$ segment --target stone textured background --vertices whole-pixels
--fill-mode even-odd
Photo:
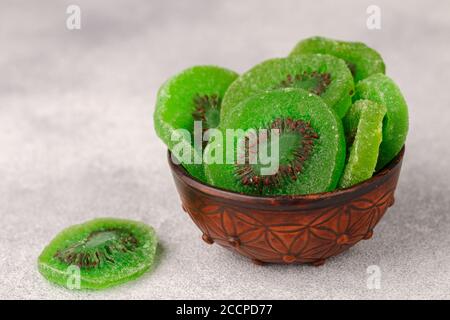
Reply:
[[[449,143],[450,99],[450,1],[359,1],[210,1],[125,0],[121,1],[33,1],[1,0],[0,10],[0,298],[78,299],[155,298],[299,298],[363,299],[382,298],[450,298],[450,183]],[[181,208],[165,159],[165,148],[153,131],[152,116],[156,92],[165,79],[184,68],[197,64],[217,64],[242,72],[266,58],[286,55],[298,40],[313,34],[366,42],[381,52],[388,67],[387,72],[401,86],[410,108],[410,129],[405,160],[395,205],[375,230],[374,240],[363,242],[319,268],[307,266],[257,266],[217,246],[208,246],[200,240],[200,233]],[[37,272],[36,259],[47,242],[62,228],[100,216],[111,216],[141,220],[156,227],[163,249],[161,259],[153,272],[134,282],[102,292],[70,292],[47,283]],[[66,7],[74,2],[82,8],[82,30],[70,31],[65,28]],[[366,29],[366,7],[372,3],[382,9],[382,30]],[[367,290],[366,267],[377,264],[382,270],[381,290]]]

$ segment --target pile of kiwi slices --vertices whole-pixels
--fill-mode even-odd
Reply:
[[[321,37],[312,37],[299,42],[288,56],[264,61],[242,74],[216,66],[196,66],[185,70],[166,81],[159,90],[154,115],[154,126],[157,134],[171,151],[172,160],[180,163],[193,178],[216,187],[240,193],[259,196],[300,195],[326,192],[350,187],[368,179],[388,164],[401,150],[405,142],[408,129],[408,109],[400,89],[385,73],[385,65],[379,53],[362,43],[338,41]],[[135,221],[105,218],[93,220],[64,230],[44,249],[38,260],[39,271],[48,280],[71,289],[101,289],[137,278],[151,268],[155,258],[157,241],[154,230],[149,226]]]
[[[179,162],[194,178],[216,187],[244,194],[263,196],[312,194],[350,187],[372,177],[374,173],[386,166],[400,151],[404,145],[408,129],[408,112],[406,103],[397,85],[385,73],[385,65],[379,53],[363,43],[339,41],[320,37],[312,37],[299,42],[288,56],[264,61],[240,75],[232,71],[216,66],[197,66],[183,71],[168,80],[159,90],[154,117],[154,125],[158,135],[168,147],[174,160]]]
[[[159,90],[154,115],[154,126],[157,134],[171,151],[172,160],[180,163],[193,178],[219,188],[245,194],[263,196],[314,194],[347,188],[366,180],[385,167],[401,150],[405,142],[408,129],[408,109],[400,89],[385,73],[385,65],[379,53],[362,43],[338,41],[320,37],[312,37],[299,42],[288,56],[264,61],[242,74],[216,66],[196,66],[185,70],[166,81]],[[134,279],[150,269],[155,259],[157,241],[154,230],[149,226],[135,221],[104,218],[94,220],[63,230],[43,251],[38,260],[39,271],[48,280],[71,289],[102,289]]]

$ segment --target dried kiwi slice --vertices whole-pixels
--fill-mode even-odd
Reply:
[[[380,73],[385,73],[385,64],[380,54],[375,50],[360,42],[350,42],[340,41],[322,37],[312,37],[301,41],[297,44],[290,54],[290,56],[294,56],[302,54],[310,54],[314,53],[329,54],[344,60],[347,64],[353,75],[356,82],[366,78],[373,74]]]
[[[402,148],[405,142],[408,130],[409,123],[408,118],[408,108],[405,100],[398,86],[388,77],[382,74],[375,74],[358,83],[356,87],[355,100],[364,99],[370,100],[385,106],[387,111],[383,124],[383,136],[379,152],[379,157],[377,162],[376,171],[382,168],[387,164],[397,155]]]
[[[222,143],[211,140],[205,150],[205,171],[208,183],[218,187],[242,193],[260,195],[285,195],[319,193],[334,190],[342,173],[345,160],[345,139],[341,122],[333,111],[317,96],[301,89],[288,88],[261,93],[253,96],[235,106],[221,122],[219,128],[224,138]],[[270,162],[263,163],[258,157],[257,162],[249,163],[249,157],[251,150],[250,143],[239,143],[235,136],[231,136],[227,129],[241,130],[247,132],[258,131],[258,139],[261,129],[278,129],[279,135],[279,167],[272,175],[262,174],[262,169],[270,167]],[[258,146],[270,144],[271,135],[267,134],[266,138],[257,141]],[[240,154],[247,157],[246,161],[240,161],[239,148],[245,148]],[[222,159],[217,162],[217,150],[223,154]],[[270,155],[272,149],[268,147]]]
[[[352,106],[343,120],[344,130],[346,135],[348,150],[348,158],[344,171],[339,184],[339,188],[346,188],[370,178],[374,173],[378,157],[380,144],[382,140],[382,127],[383,119],[386,113],[386,109],[384,106],[368,100],[357,100]]]
[[[219,122],[221,104],[223,96],[228,87],[238,76],[235,72],[215,66],[196,66],[191,68],[187,69],[176,75],[163,84],[158,93],[156,107],[154,114],[154,124],[157,134],[168,147],[171,150],[182,141],[187,143],[192,155],[189,162],[184,162],[180,160],[190,174],[200,180],[205,181],[204,176],[203,167],[201,161],[201,142],[199,148],[193,148],[194,144],[193,129],[194,131],[194,120],[202,121],[202,125],[203,131],[217,126]],[[177,140],[172,140],[175,129],[183,129],[187,130],[189,134],[178,136]]]
[[[43,251],[38,259],[38,267],[41,274],[50,281],[59,285],[72,289],[102,289],[135,279],[148,270],[153,263],[157,245],[157,239],[153,228],[138,222],[127,220],[108,218],[101,218],[67,228],[57,235]]]
[[[255,94],[271,90],[282,88],[301,88],[320,96],[325,102],[329,106],[334,109],[340,118],[344,116],[351,104],[351,98],[354,92],[354,83],[351,74],[344,61],[330,55],[312,54],[310,55],[304,55],[288,58],[279,58],[268,60],[259,64],[240,76],[229,88],[225,95],[223,100],[221,116],[224,118],[238,103]]]

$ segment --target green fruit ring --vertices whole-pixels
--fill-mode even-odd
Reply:
[[[383,125],[383,136],[379,152],[379,158],[377,163],[376,170],[383,168],[387,164],[399,153],[405,143],[408,130],[408,108],[405,100],[398,86],[388,77],[382,74],[376,74],[358,83],[356,87],[355,100],[364,99],[370,100],[386,107],[387,110]]]
[[[276,129],[280,129],[279,170],[273,175],[261,175],[261,168],[265,167],[260,163],[250,166],[237,163],[238,155],[238,145],[236,141],[214,144],[210,141],[204,152],[206,161],[205,170],[207,181],[214,186],[242,193],[261,195],[284,195],[317,193],[334,190],[342,172],[345,160],[345,140],[341,122],[336,115],[319,97],[304,90],[290,88],[257,94],[237,105],[221,122],[220,128],[222,135],[226,138],[226,129]],[[224,150],[222,164],[211,163],[216,150]],[[234,163],[225,163],[227,158],[235,159]],[[225,148],[228,144],[232,144],[234,148]]]
[[[351,104],[351,98],[354,92],[354,83],[351,74],[344,61],[329,55],[312,54],[310,55],[304,55],[288,58],[280,58],[268,60],[257,65],[239,77],[229,88],[224,97],[222,106],[221,117],[224,118],[229,114],[238,103],[256,94],[266,91],[282,88],[301,88],[320,96],[324,100],[326,104],[336,112],[341,119],[344,116]]]
[[[133,221],[109,218],[101,218],[67,228],[57,235],[43,251],[38,259],[39,272],[47,279],[52,282],[70,289],[102,289],[135,279],[148,270],[153,263],[157,245],[157,239],[153,228],[141,223]]]
[[[347,145],[349,149],[349,156],[342,176],[339,185],[340,188],[346,188],[365,180],[369,179],[374,174],[379,152],[379,148],[382,138],[382,127],[383,119],[386,113],[386,108],[382,105],[366,100],[359,100],[353,104],[343,121],[344,129],[347,139]]]
[[[354,77],[356,82],[357,82],[370,76],[377,73],[385,73],[385,65],[381,56],[378,52],[369,47],[363,43],[359,42],[349,42],[341,41],[320,37],[312,37],[299,42],[291,52],[290,56],[294,56],[302,54],[310,54],[315,53],[328,54],[344,60],[346,62]]]
[[[194,140],[193,133],[195,120],[202,121],[203,130],[216,127],[219,123],[221,103],[226,90],[232,82],[236,79],[238,75],[232,71],[214,66],[196,66],[183,71],[166,81],[160,89],[158,93],[156,107],[154,114],[154,126],[157,134],[169,148],[172,151],[183,142],[190,146],[194,147]],[[188,162],[181,161],[183,165],[191,175],[202,181],[205,181],[203,166],[201,163],[202,153],[200,144],[197,148],[190,148],[192,156]],[[177,129],[185,129],[188,134],[178,136],[179,139],[173,139],[175,133]]]

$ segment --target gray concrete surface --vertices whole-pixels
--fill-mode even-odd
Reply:
[[[446,1],[344,1],[205,1],[15,1],[1,0],[0,8],[0,299],[11,299],[226,298],[341,299],[450,298],[450,189],[449,136],[450,108],[450,2]],[[218,64],[241,72],[264,59],[287,54],[297,40],[312,35],[321,35],[344,39],[365,41],[383,54],[389,75],[397,81],[409,103],[411,123],[406,156],[395,205],[376,229],[373,240],[364,242],[320,268],[305,266],[255,266],[244,259],[216,246],[207,246],[200,239],[199,231],[182,211],[165,159],[165,148],[153,132],[152,115],[157,89],[166,78],[186,67],[197,64]],[[137,281],[101,292],[72,292],[48,284],[37,271],[36,258],[47,242],[62,228],[100,216],[111,216],[141,220],[156,227],[163,249],[161,259],[154,271]],[[82,29],[71,32],[65,28],[66,6],[77,3],[82,9]],[[381,7],[381,30],[367,30],[366,9],[371,3]],[[381,269],[381,289],[368,290],[366,268],[375,264]]]

